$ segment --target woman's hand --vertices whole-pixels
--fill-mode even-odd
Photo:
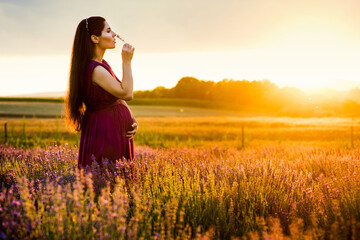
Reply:
[[[135,48],[130,45],[131,44],[126,43],[123,45],[122,52],[122,59],[124,63],[130,63],[132,59]]]
[[[130,139],[132,139],[135,134],[136,134],[138,126],[138,123],[135,118],[133,118],[133,122],[132,126],[133,130],[127,132],[127,133],[126,137]]]

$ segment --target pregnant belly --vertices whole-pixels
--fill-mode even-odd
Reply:
[[[133,119],[132,119],[130,111],[127,106],[126,106],[122,104],[121,104],[117,105],[116,113],[117,116],[118,114],[117,121],[121,121],[119,122],[124,125],[124,129],[125,127],[126,131],[128,131],[132,130]]]
[[[88,125],[90,128],[95,127],[100,131],[116,131],[116,129],[120,130],[124,136],[128,130],[129,131],[132,130],[132,126],[133,122],[130,111],[126,105],[120,102],[122,101],[118,101],[110,106],[105,106],[95,110],[86,111],[84,119],[84,125]]]

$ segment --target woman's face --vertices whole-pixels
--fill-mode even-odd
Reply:
[[[100,48],[106,49],[110,49],[115,48],[116,41],[115,36],[116,38],[116,33],[113,31],[112,30],[109,24],[108,24],[106,20],[104,23],[105,23],[104,30],[103,28],[100,38],[99,36],[99,41],[98,43]]]

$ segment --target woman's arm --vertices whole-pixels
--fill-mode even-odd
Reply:
[[[129,100],[133,99],[133,81],[131,65],[131,61],[133,56],[134,50],[132,46],[128,44],[124,44],[122,53],[123,65],[122,63],[123,71],[123,76],[121,84],[102,66],[96,66],[93,71],[92,78],[92,82],[98,85],[106,91],[118,98],[125,100]]]
[[[92,82],[99,86],[109,93],[118,98],[125,100],[131,100],[133,97],[133,90],[132,86],[133,84],[133,78],[128,76],[132,74],[127,74],[127,77],[124,76],[123,79],[122,83],[121,83],[114,78],[103,66],[99,65],[94,68],[92,75]],[[130,70],[131,72],[131,66],[125,66],[126,70],[122,70],[126,72]]]

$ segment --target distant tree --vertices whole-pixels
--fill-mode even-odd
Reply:
[[[347,100],[342,103],[343,111],[345,115],[351,117],[355,117],[360,116],[360,104],[352,100]]]
[[[152,97],[159,98],[170,97],[169,94],[169,89],[166,88],[162,86],[158,86],[160,87],[156,87],[153,91],[152,89]]]
[[[207,99],[211,92],[211,89],[214,83],[210,81],[206,82],[207,81],[201,81],[193,77],[184,77],[180,79],[176,85],[172,90],[174,97],[181,98],[202,99]]]
[[[149,98],[153,97],[153,93],[152,90],[137,90],[139,91],[134,91],[134,98]]]

